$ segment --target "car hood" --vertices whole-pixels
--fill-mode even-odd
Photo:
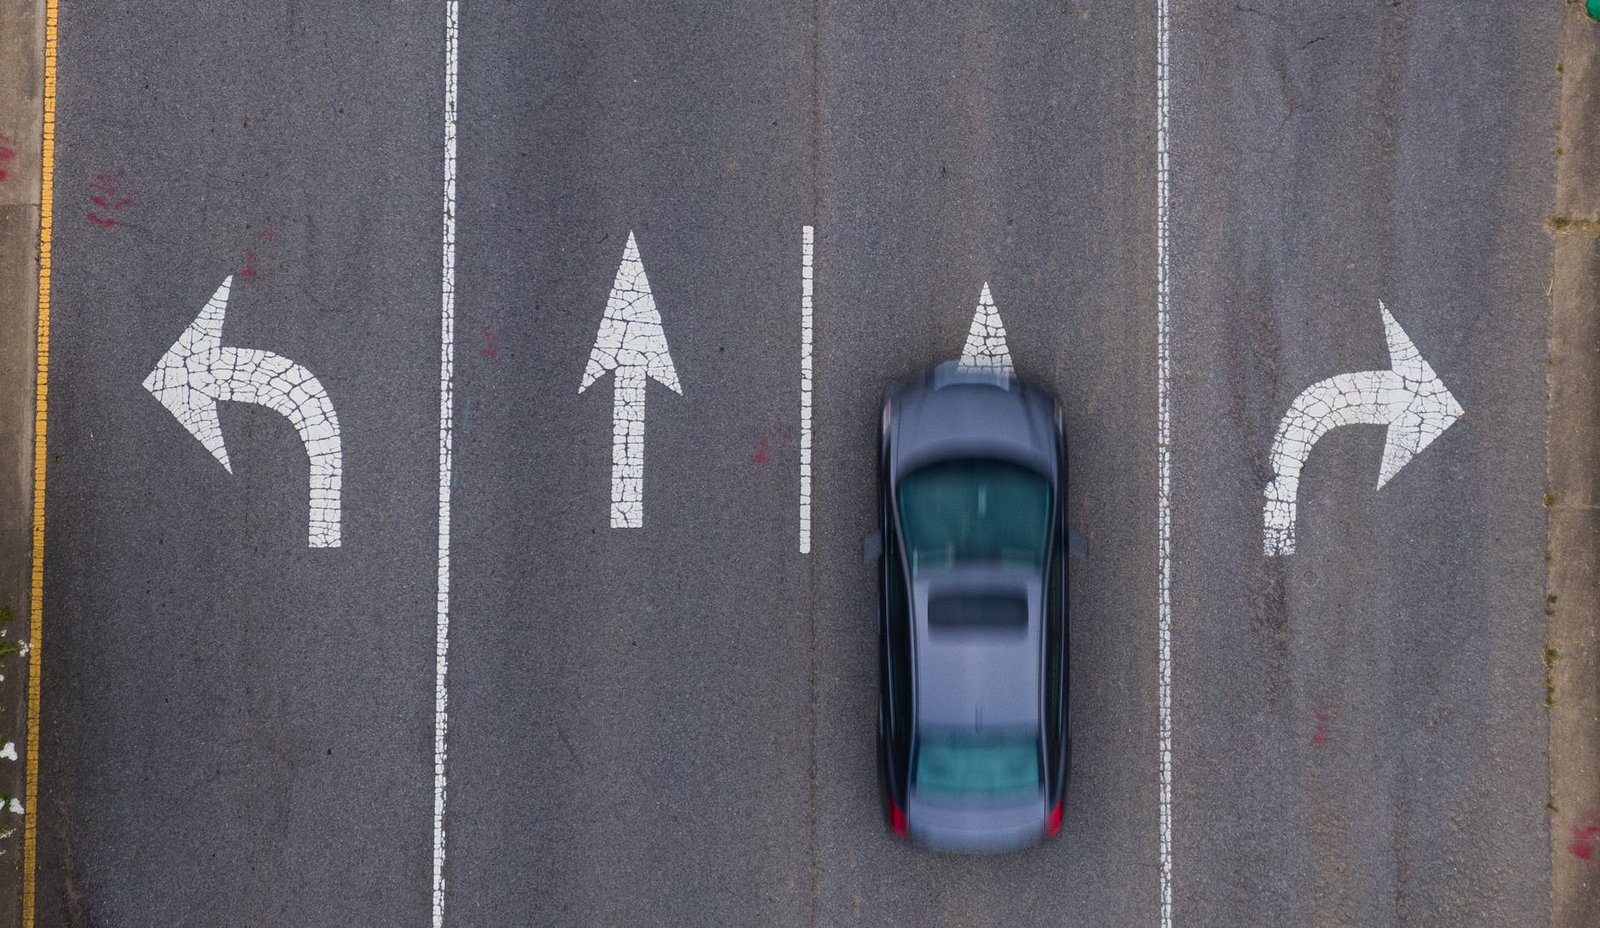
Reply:
[[[897,477],[933,461],[967,457],[1002,457],[1049,474],[1056,467],[1056,447],[1052,400],[1046,395],[1008,376],[963,371],[955,362],[946,362],[920,380],[896,391],[891,400],[896,412],[892,467]]]

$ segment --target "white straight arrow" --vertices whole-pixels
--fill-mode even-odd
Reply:
[[[232,471],[216,409],[219,400],[261,404],[287,417],[295,427],[309,456],[310,506],[309,547],[339,547],[340,540],[342,453],[338,423],[333,404],[319,381],[307,369],[279,355],[260,350],[222,346],[221,335],[233,277],[226,277],[196,318],[159,361],[143,384],[213,455],[231,475]]]
[[[1318,382],[1300,394],[1281,421],[1272,446],[1271,461],[1275,476],[1265,488],[1264,525],[1264,551],[1267,556],[1294,554],[1297,495],[1299,475],[1315,443],[1333,428],[1356,424],[1380,424],[1389,427],[1376,488],[1380,489],[1461,416],[1465,412],[1380,300],[1391,364],[1391,370],[1346,373]]]
[[[960,369],[973,370],[984,370],[1009,375],[1013,373],[1012,359],[1006,343],[1005,329],[990,291],[989,285],[986,281],[982,287],[977,306],[959,363]]]
[[[608,371],[615,371],[613,399],[613,453],[610,525],[614,528],[637,528],[643,526],[643,487],[646,385],[652,377],[680,395],[682,391],[634,236],[631,230],[579,389],[579,395]]]

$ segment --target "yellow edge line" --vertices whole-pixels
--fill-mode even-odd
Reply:
[[[36,357],[36,389],[34,431],[34,476],[30,613],[30,642],[27,691],[27,725],[21,926],[34,928],[37,861],[41,679],[45,517],[47,454],[47,427],[55,124],[57,65],[58,0],[45,0],[45,29],[41,158],[40,223]]]

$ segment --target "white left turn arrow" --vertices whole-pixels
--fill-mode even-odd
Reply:
[[[279,355],[260,350],[222,346],[221,335],[233,278],[226,278],[196,318],[160,360],[143,384],[213,455],[231,475],[232,469],[216,411],[219,400],[261,404],[287,417],[295,427],[310,459],[309,547],[339,547],[340,538],[342,458],[339,427],[333,404],[319,381],[307,369]]]
[[[579,395],[608,371],[615,371],[613,399],[613,454],[610,525],[614,528],[637,528],[643,526],[643,489],[646,385],[652,377],[680,395],[682,391],[634,235],[630,232],[579,390]]]
[[[1409,462],[1455,422],[1465,412],[1390,313],[1380,302],[1392,369],[1342,374],[1313,384],[1298,396],[1280,423],[1270,452],[1274,476],[1265,489],[1264,524],[1264,552],[1268,556],[1293,554],[1299,474],[1318,439],[1334,428],[1355,424],[1387,425],[1386,441],[1376,489],[1380,489]]]

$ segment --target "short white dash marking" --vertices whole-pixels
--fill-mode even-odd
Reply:
[[[811,511],[813,371],[813,284],[814,226],[804,225],[802,240],[801,352],[800,369],[800,509],[799,552],[807,555],[811,548]]]
[[[19,758],[14,742],[7,741],[0,750],[0,757],[6,760],[15,761]]]
[[[971,370],[985,370],[1009,375],[1014,372],[1011,356],[1007,346],[1005,329],[990,291],[989,285],[986,281],[982,287],[979,299],[959,363],[960,368]]]
[[[450,609],[450,530],[453,447],[453,387],[458,85],[459,50],[459,0],[447,0],[446,9],[444,132],[444,182],[442,204],[440,388],[439,401],[438,544],[434,751],[434,793],[432,851],[432,928],[441,928],[444,922],[446,845],[445,830],[448,710],[447,674]]]
[[[1158,412],[1157,416],[1158,472],[1158,606],[1159,804],[1160,928],[1172,928],[1173,914],[1172,706],[1171,604],[1172,556],[1170,412],[1170,332],[1169,309],[1170,287],[1169,243],[1170,220],[1169,183],[1170,99],[1169,74],[1169,0],[1157,0],[1157,98],[1156,102],[1157,206],[1157,328]]]

